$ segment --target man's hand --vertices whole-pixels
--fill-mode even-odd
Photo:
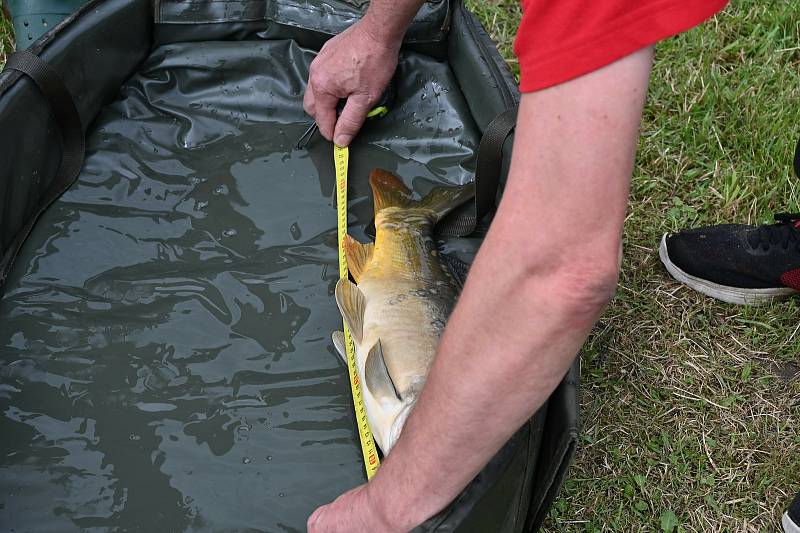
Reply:
[[[309,79],[304,98],[304,110],[315,119],[323,136],[341,146],[348,146],[362,125],[367,114],[378,101],[393,75],[397,65],[399,51],[407,27],[422,4],[423,0],[372,0],[364,18],[326,43],[310,66]],[[340,99],[347,99],[346,105],[337,121],[336,108]]]
[[[317,121],[321,135],[339,146],[348,146],[362,125],[367,114],[378,101],[396,69],[401,40],[376,36],[370,29],[370,21],[365,19],[355,24],[326,43],[310,66],[309,79],[304,98],[304,110]],[[347,99],[347,103],[337,121],[336,107],[340,99]]]
[[[342,533],[375,532],[389,533],[402,531],[402,528],[389,523],[375,502],[369,500],[368,484],[357,487],[343,494],[330,504],[317,508],[307,521],[307,529],[309,533]]]

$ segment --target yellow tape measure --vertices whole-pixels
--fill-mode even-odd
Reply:
[[[343,323],[344,338],[354,406],[364,462],[368,479],[372,478],[377,471],[380,462],[372,433],[369,426],[356,364],[355,353],[355,346],[346,324]],[[335,167],[338,228],[338,247],[340,279],[348,279],[349,272],[343,243],[347,230],[347,179],[349,155],[348,148],[334,145],[334,161]]]

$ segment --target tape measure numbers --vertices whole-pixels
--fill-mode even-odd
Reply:
[[[380,464],[374,439],[368,423],[355,356],[355,344],[346,325],[343,321],[343,327],[347,360],[352,394],[364,462],[368,479],[372,479]],[[349,147],[341,147],[334,145],[334,158],[336,182],[336,189],[339,269],[340,279],[348,279],[349,273],[343,242],[347,231],[347,179],[349,156]]]

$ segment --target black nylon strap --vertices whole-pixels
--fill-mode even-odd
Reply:
[[[475,182],[476,193],[473,202],[466,204],[443,219],[437,226],[436,234],[448,237],[458,237],[468,235],[474,231],[477,225],[488,212],[494,207],[502,169],[503,147],[506,139],[516,125],[517,107],[513,107],[499,114],[488,124],[479,144],[476,163]]]
[[[68,189],[77,177],[83,163],[85,143],[81,119],[72,96],[55,69],[36,55],[26,50],[14,52],[8,59],[5,68],[19,71],[29,76],[42,93],[50,106],[60,133],[62,153],[61,161],[56,175],[39,201],[37,210],[19,232],[0,262],[0,288],[4,284],[15,258],[39,217],[50,205]]]

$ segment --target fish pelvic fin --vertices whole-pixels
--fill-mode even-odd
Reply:
[[[348,268],[357,283],[360,283],[363,274],[372,256],[374,249],[374,243],[363,244],[357,241],[348,234],[344,236],[343,246],[346,257]]]
[[[339,355],[345,364],[348,364],[346,352],[345,341],[344,335],[343,331],[334,331],[332,334],[332,340],[336,351]]]
[[[378,399],[384,398],[402,400],[388,371],[383,354],[380,340],[378,340],[369,351],[365,363],[365,381],[368,388],[374,397]]]
[[[370,173],[369,180],[373,193],[374,209],[375,215],[383,209],[391,207],[398,207],[405,208],[410,207],[415,203],[411,196],[412,192],[409,188],[405,186],[401,180],[386,170],[376,168]]]
[[[335,298],[340,311],[349,330],[355,341],[360,344],[363,337],[363,321],[366,304],[366,300],[363,294],[357,286],[348,280],[344,279],[340,279],[337,283],[335,290]]]
[[[384,208],[395,207],[410,209],[421,209],[431,212],[434,222],[438,222],[451,211],[471,198],[475,195],[475,189],[474,182],[458,186],[436,187],[420,200],[413,200],[412,191],[398,178],[389,172],[381,169],[374,169],[371,173],[369,179],[373,192],[375,215]]]

